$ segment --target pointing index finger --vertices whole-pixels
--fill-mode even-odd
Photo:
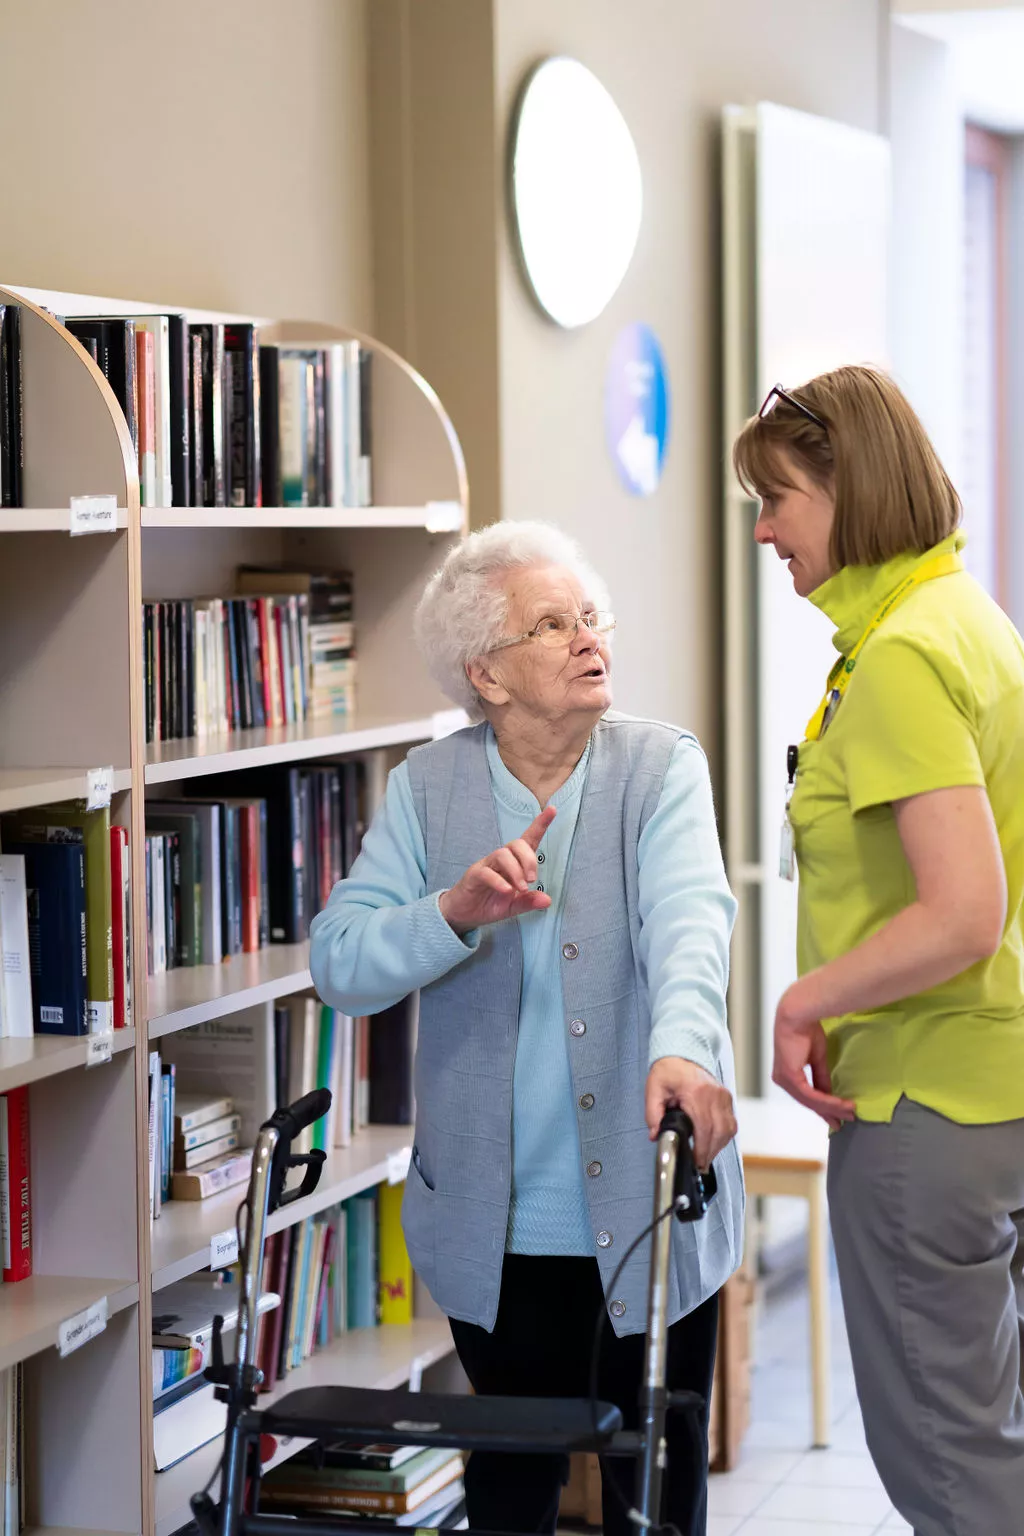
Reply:
[[[556,816],[556,807],[548,806],[538,815],[522,835],[522,840],[530,846],[535,853],[544,835]]]

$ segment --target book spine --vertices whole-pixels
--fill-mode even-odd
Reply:
[[[244,599],[248,645],[253,723],[256,728],[263,728],[267,724],[263,652],[258,599],[253,598]]]
[[[3,1282],[18,1282],[32,1275],[32,1245],[29,1114],[29,1090],[26,1085],[8,1091],[0,1100],[0,1228],[3,1244]]]
[[[135,331],[137,393],[138,397],[138,461],[140,485],[140,504],[147,507],[157,505],[156,406],[156,365],[154,335],[140,324]]]
[[[251,1149],[234,1154],[229,1153],[222,1163],[209,1168],[204,1166],[183,1172],[175,1171],[172,1178],[172,1198],[193,1200],[204,1199],[248,1181],[251,1169],[252,1153]]]
[[[203,376],[204,343],[201,332],[186,329],[186,338],[190,350],[189,363],[190,397],[189,407],[190,425],[190,505],[197,507],[205,505],[205,479],[208,449],[206,439]]]
[[[168,319],[168,408],[167,412],[171,497],[171,505],[184,507],[192,504],[191,430],[192,421],[190,377],[190,335],[188,323],[182,315],[170,315]]]
[[[314,469],[313,492],[316,498],[314,504],[320,506],[328,505],[328,483],[325,357],[322,349],[316,353],[312,362],[313,405],[314,417]]]
[[[131,918],[130,905],[126,905],[125,870],[127,862],[127,830],[120,826],[112,826],[110,834],[111,846],[112,930],[114,953],[114,994],[113,1021],[115,1030],[127,1025],[127,998],[128,964],[127,958],[128,930]]]
[[[371,461],[372,453],[371,430],[372,408],[372,353],[367,349],[359,348],[360,423],[360,443],[358,463],[358,483],[359,505],[363,507],[371,507],[373,494]]]
[[[283,505],[281,482],[279,395],[279,352],[276,346],[262,345],[259,350],[260,425],[261,475],[261,505],[268,507],[279,507]]]
[[[161,1105],[161,1138],[159,1160],[158,1200],[161,1205],[167,1202],[170,1196],[171,1151],[172,1140],[171,1135],[172,1115],[170,1067],[168,1063],[162,1067],[160,1083]]]
[[[240,1136],[237,1130],[225,1134],[208,1143],[202,1145],[175,1155],[176,1171],[191,1170],[234,1150],[239,1144]]]
[[[0,302],[0,508],[11,506],[11,475],[10,454],[11,432],[9,416],[9,397],[7,367],[7,337],[6,304]]]
[[[305,360],[300,356],[281,354],[279,364],[279,402],[280,470],[282,497],[282,505],[302,507],[308,504],[306,461],[307,438],[305,379]]]

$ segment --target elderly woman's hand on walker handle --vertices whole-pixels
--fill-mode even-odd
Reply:
[[[441,894],[439,902],[442,915],[456,933],[462,935],[475,928],[513,918],[528,912],[542,910],[552,904],[547,894],[529,888],[538,875],[537,850],[544,835],[557,814],[555,808],[549,806],[540,813],[522,835],[473,864],[455,885]]]
[[[787,990],[778,1004],[774,1030],[774,1056],[772,1080],[799,1102],[824,1118],[833,1132],[857,1117],[854,1102],[833,1096],[825,1033],[820,1021],[802,1019],[799,1008],[797,985]],[[806,1068],[810,1068],[810,1081],[807,1076]]]
[[[714,1159],[735,1136],[737,1128],[732,1095],[719,1079],[696,1063],[677,1057],[664,1057],[655,1061],[647,1076],[645,1114],[651,1140],[655,1140],[665,1112],[670,1108],[681,1108],[693,1123],[693,1150],[696,1167],[704,1173]]]

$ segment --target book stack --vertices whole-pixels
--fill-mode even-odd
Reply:
[[[310,350],[261,346],[257,327],[247,323],[191,323],[174,313],[68,318],[62,322],[102,370],[121,406],[138,458],[142,506],[244,507],[368,506],[371,493],[370,438],[371,356],[353,341]]]
[[[172,1198],[198,1200],[245,1183],[250,1175],[255,1128],[252,1122],[257,1113],[260,1124],[270,1113],[266,1103],[248,1106],[244,1114],[231,1096],[218,1092],[191,1092],[179,1085],[178,1064],[154,1050],[149,1060],[149,1178],[151,1219],[159,1217],[162,1206]],[[240,1043],[243,1048],[253,1037],[241,1020]],[[186,1070],[185,1084],[191,1081]]]
[[[84,800],[21,811],[0,818],[0,937],[5,961],[0,973],[0,1035],[28,1036],[35,1032],[74,1035],[105,1032],[132,1024],[131,973],[131,883],[127,828],[111,824],[109,808],[89,810]]]
[[[261,1506],[272,1512],[296,1515],[323,1513],[363,1514],[394,1525],[438,1529],[466,1528],[462,1454],[449,1449],[381,1444],[362,1447],[347,1441],[327,1445],[315,1444],[269,1473],[261,1486]]]
[[[278,727],[320,717],[354,713],[356,669],[351,577],[349,573],[242,569],[238,574],[239,596],[155,601],[143,604],[147,741],[199,738],[244,729]]]
[[[0,1505],[0,1536],[20,1536],[20,1532],[26,1528],[25,1463],[24,1367],[19,1364],[0,1371],[0,1459],[3,1475],[2,1505]]]
[[[23,487],[23,398],[21,372],[21,314],[19,305],[0,303],[0,508],[14,508],[22,505]]]

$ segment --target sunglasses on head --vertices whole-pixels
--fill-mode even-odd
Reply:
[[[823,430],[828,431],[826,422],[812,410],[801,402],[780,384],[776,384],[768,393],[758,412],[759,419],[763,419],[771,414],[779,400],[783,401]]]

